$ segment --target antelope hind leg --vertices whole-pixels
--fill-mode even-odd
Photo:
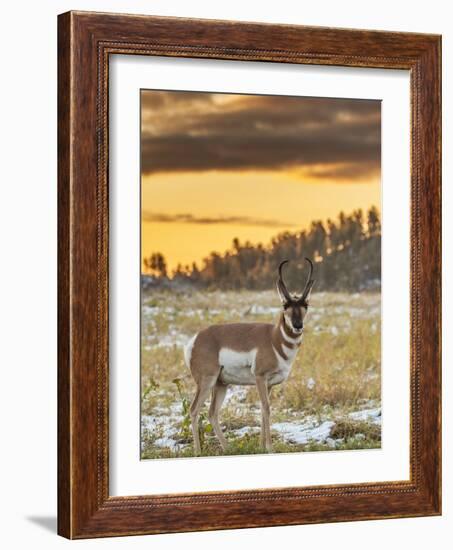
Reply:
[[[219,440],[223,451],[225,450],[227,445],[227,441],[223,433],[219,424],[219,412],[225,398],[228,386],[219,382],[218,381],[212,390],[212,397],[208,415],[211,424],[213,428],[214,432]]]
[[[212,387],[215,385],[217,377],[203,377],[198,383],[196,392],[190,408],[190,412],[194,444],[194,451],[197,456],[201,454],[200,440],[199,436],[198,419],[201,408],[206,400]]]

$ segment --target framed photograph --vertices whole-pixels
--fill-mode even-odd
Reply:
[[[432,515],[441,514],[440,318],[441,136],[440,37],[432,35],[77,12],[59,15],[58,196],[59,209],[58,532],[67,539]]]

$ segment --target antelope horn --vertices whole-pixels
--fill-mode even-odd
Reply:
[[[313,285],[315,281],[312,279],[313,271],[313,264],[311,260],[305,256],[305,260],[309,263],[310,269],[308,277],[305,286],[302,296],[302,300],[305,300]]]
[[[278,268],[279,277],[278,281],[278,285],[283,295],[287,301],[291,301],[291,297],[287,289],[283,279],[282,269],[285,264],[290,262],[288,261],[290,260],[285,260],[280,263],[280,264]]]

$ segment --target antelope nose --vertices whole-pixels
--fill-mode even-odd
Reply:
[[[294,328],[297,329],[301,329],[303,327],[302,323],[294,323]]]

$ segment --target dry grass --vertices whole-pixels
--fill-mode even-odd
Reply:
[[[356,422],[347,417],[350,412],[380,406],[380,294],[317,293],[313,295],[302,348],[297,357],[287,382],[272,389],[272,422],[292,422],[295,426],[308,422],[333,420],[335,424],[328,441],[311,441],[303,445],[289,441],[275,431],[273,437],[275,452],[285,452],[307,450],[326,450],[334,448],[367,448],[380,446],[380,427],[371,421]],[[142,431],[142,458],[184,456],[192,456],[190,429],[184,407],[189,405],[195,386],[183,361],[182,345],[196,332],[207,325],[218,322],[255,321],[272,322],[278,314],[278,299],[273,291],[256,293],[249,291],[234,292],[176,293],[154,291],[144,294],[142,321],[142,414],[146,422]],[[259,404],[255,389],[236,388],[221,410],[221,421],[230,444],[227,454],[246,454],[261,451],[256,433],[241,433],[240,437],[235,434],[236,429],[259,426]],[[201,423],[205,441],[204,454],[219,454],[220,450],[204,414]]]

